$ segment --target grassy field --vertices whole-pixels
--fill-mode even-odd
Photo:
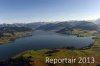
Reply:
[[[52,52],[49,51],[51,50],[38,50],[36,51],[32,50],[26,51],[12,58],[14,59],[18,59],[16,60],[23,58],[21,59],[32,61],[30,62],[29,62],[31,66],[49,66],[50,64],[49,63],[45,63],[46,58],[45,60],[46,57],[53,58],[69,58],[73,57],[77,59],[75,63],[73,64],[74,63],[70,64],[71,63],[67,64],[63,63],[59,64],[54,64],[57,66],[66,66],[64,65],[71,66],[95,66],[100,64],[100,58],[99,60],[100,56],[99,54],[96,54],[96,52],[91,50],[73,50],[59,49],[55,49],[57,50],[52,50]],[[80,64],[78,63],[79,59],[79,57],[94,57],[95,59],[95,63],[84,63]]]

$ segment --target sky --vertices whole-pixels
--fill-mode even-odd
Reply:
[[[48,22],[61,21],[76,20],[91,20],[100,18],[100,0],[0,0],[0,23],[22,23],[37,22],[44,22],[42,21]]]

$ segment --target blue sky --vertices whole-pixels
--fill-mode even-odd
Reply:
[[[31,22],[46,21],[60,21],[75,20],[89,20],[96,19],[100,17],[100,0],[0,0],[0,23],[26,23]]]

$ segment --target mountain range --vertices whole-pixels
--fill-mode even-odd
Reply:
[[[25,24],[23,23],[9,24],[0,24],[0,28],[3,27],[26,27],[31,28],[37,30],[58,30],[66,28],[67,29],[77,29],[77,28],[85,30],[93,30],[100,31],[100,25],[95,22],[94,24],[94,22],[84,21],[64,21],[60,22],[56,22],[52,23],[46,22],[42,22],[28,23]],[[98,19],[98,21],[99,21],[99,20]]]
[[[94,23],[100,25],[100,18],[96,20],[95,19]]]
[[[64,21],[66,22],[53,23],[46,24],[39,27],[36,29],[43,30],[54,30],[66,28],[67,29],[73,29],[77,28],[85,30],[99,30],[99,25],[96,24],[91,22],[85,21],[74,21],[70,22]]]

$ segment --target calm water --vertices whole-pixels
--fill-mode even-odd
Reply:
[[[86,46],[87,46],[93,42],[93,41],[92,37],[81,37],[71,36],[59,34],[51,32],[39,31],[35,31],[34,33],[33,31],[33,36],[29,37],[26,37],[20,38],[15,41],[14,42],[2,45],[0,45],[0,61],[2,59],[6,59],[11,57],[23,51],[32,49],[36,50],[41,49],[45,49],[60,48],[70,46],[75,46],[73,47],[80,48]]]

